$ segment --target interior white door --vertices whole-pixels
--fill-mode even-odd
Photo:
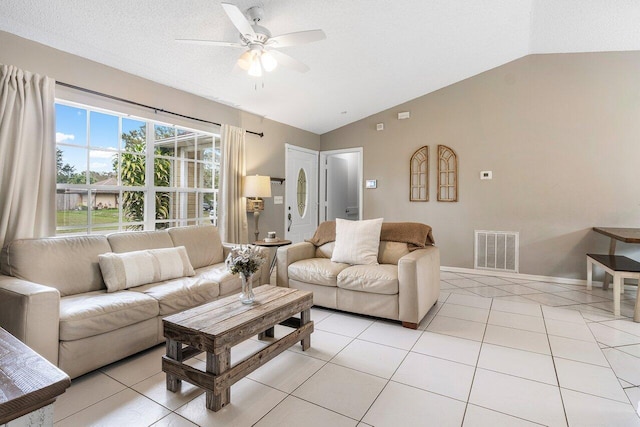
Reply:
[[[348,187],[346,184],[348,181],[348,162],[346,159],[334,156],[328,156],[325,170],[327,186],[326,187],[326,205],[327,211],[326,216],[326,220],[331,221],[337,218],[345,219],[349,219],[347,215],[348,201]]]
[[[320,200],[319,221],[335,220],[337,218],[352,220],[362,220],[363,194],[362,190],[363,184],[363,147],[345,149],[324,151],[320,152],[320,184],[319,188]]]
[[[318,152],[286,144],[285,211],[285,238],[295,243],[300,242],[313,236],[318,224]]]

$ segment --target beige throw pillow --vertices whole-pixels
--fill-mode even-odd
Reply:
[[[195,272],[190,262],[184,245],[180,247],[137,251],[122,253],[107,253],[99,255],[99,264],[108,292],[112,292],[151,283],[187,276],[194,276]]]
[[[336,219],[336,239],[331,261],[352,264],[366,264],[377,265],[380,236],[383,218],[359,221],[352,221],[340,219]]]

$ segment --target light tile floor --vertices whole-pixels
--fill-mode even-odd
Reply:
[[[159,361],[165,346],[154,348],[74,380],[70,389],[55,404],[55,426],[111,425],[116,426],[395,426],[587,426],[640,426],[640,323],[631,322],[637,288],[628,286],[622,299],[620,318],[613,316],[612,290],[586,290],[584,286],[549,283],[443,271],[441,298],[415,331],[403,328],[397,323],[318,308],[311,309],[315,327],[310,351],[302,352],[298,344],[233,386],[230,405],[215,413],[205,409],[205,397],[201,390],[184,382],[179,393],[167,392]],[[232,363],[267,345],[253,338],[232,349]],[[276,338],[289,332],[288,328],[276,327]],[[192,362],[202,368],[203,359],[199,356]]]

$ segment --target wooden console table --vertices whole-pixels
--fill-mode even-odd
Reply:
[[[640,228],[620,228],[598,227],[593,227],[594,231],[604,235],[610,237],[610,242],[609,255],[615,255],[616,243],[618,241],[634,244],[640,244]],[[605,273],[605,277],[603,283],[603,289],[608,289],[611,277],[608,273]]]
[[[68,375],[45,359],[5,330],[0,327],[0,426],[24,415],[33,412],[53,403],[60,394],[64,393],[71,383]],[[49,425],[53,425],[53,419],[51,419]]]

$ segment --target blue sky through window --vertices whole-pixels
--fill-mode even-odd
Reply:
[[[87,170],[87,149],[91,148],[89,152],[89,170],[102,173],[114,172],[113,167],[114,152],[120,148],[119,117],[114,115],[84,109],[62,104],[56,104],[56,143],[70,144],[78,147],[58,146],[63,152],[63,164],[71,164],[78,174]],[[142,121],[122,118],[122,132],[127,133],[132,130],[137,130],[146,124]],[[87,116],[89,116],[89,127],[87,121]]]

